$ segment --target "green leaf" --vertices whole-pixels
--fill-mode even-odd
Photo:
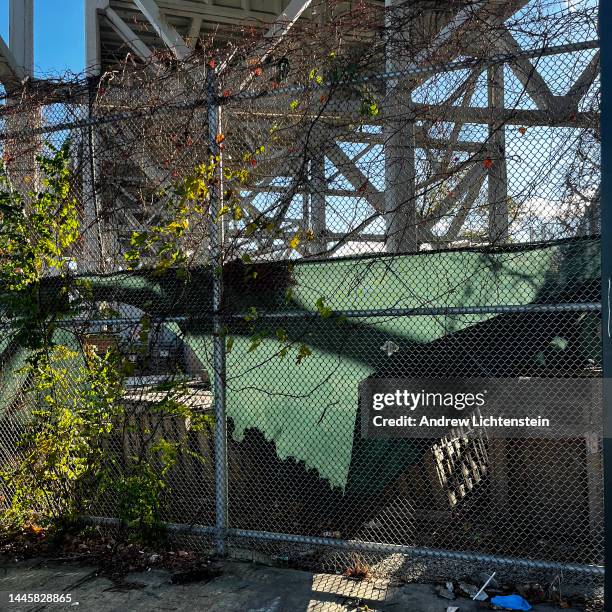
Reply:
[[[301,344],[298,350],[296,361],[297,364],[300,365],[306,357],[307,357],[313,354],[312,353],[308,346],[304,345],[306,344]]]
[[[262,339],[261,337],[257,336],[256,336],[251,339],[251,342],[247,351],[248,353],[253,352],[260,346]]]
[[[256,320],[258,317],[258,312],[256,307],[252,306],[249,309],[248,314],[245,315],[244,318],[245,321],[250,322]]]
[[[320,315],[324,318],[328,318],[332,313],[332,309],[325,305],[323,297],[319,297],[316,302],[315,305]]]

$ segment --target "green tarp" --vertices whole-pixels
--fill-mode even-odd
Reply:
[[[251,353],[251,339],[234,333],[233,347],[227,358],[227,413],[234,423],[233,437],[239,442],[249,428],[255,428],[275,443],[279,458],[296,458],[315,470],[333,486],[347,488],[351,462],[374,466],[388,460],[379,475],[381,486],[415,457],[414,447],[404,442],[360,442],[359,457],[354,452],[355,431],[358,403],[358,383],[364,378],[386,368],[387,375],[406,375],[404,368],[388,368],[389,359],[381,348],[388,339],[400,346],[395,359],[437,341],[493,319],[496,315],[391,316],[338,322],[333,318],[291,322],[287,320],[261,323],[271,334]],[[490,253],[464,251],[406,256],[296,263],[292,275],[290,308],[316,312],[318,299],[323,297],[325,305],[335,310],[512,305],[597,299],[599,254],[597,241],[580,241],[555,246]],[[275,339],[275,327],[281,325],[291,340],[308,344],[313,354],[296,364],[295,351],[282,360],[278,355],[281,344]],[[189,328],[185,340],[205,364],[210,364],[211,335]]]
[[[381,488],[418,456],[415,446],[405,441],[361,441],[356,430],[359,382],[368,376],[448,375],[451,360],[466,359],[460,375],[510,375],[499,367],[485,368],[509,348],[500,341],[516,345],[512,349],[532,370],[547,359],[544,343],[554,339],[559,322],[553,317],[526,324],[528,315],[509,320],[514,315],[472,314],[422,315],[402,318],[391,314],[380,317],[340,319],[331,317],[256,319],[257,330],[267,332],[256,350],[252,350],[252,335],[243,319],[233,319],[227,327],[234,344],[227,357],[227,414],[231,419],[235,441],[243,440],[246,431],[254,428],[275,444],[279,458],[294,458],[315,471],[332,486],[347,490],[366,475],[367,469],[376,469],[378,484]],[[356,310],[485,306],[597,301],[599,288],[599,240],[581,239],[529,248],[510,248],[489,252],[465,250],[397,256],[379,256],[294,263],[288,272],[286,264],[260,264],[254,276],[237,263],[227,266],[225,313],[244,313],[253,305],[260,311],[301,311],[315,313],[322,305],[335,311]],[[84,279],[94,299],[130,304],[153,316],[188,316],[187,323],[166,323],[167,327],[182,337],[204,367],[211,373],[211,271],[203,269],[191,271],[187,279],[173,271],[161,278],[148,271]],[[582,336],[568,343],[574,358],[586,360],[597,344],[597,326],[571,314]],[[284,360],[279,355],[278,327],[293,344]],[[13,392],[10,375],[0,381],[3,403]],[[295,357],[302,342],[313,352],[298,365]],[[400,348],[391,358],[381,348],[389,340]],[[533,325],[541,325],[537,343],[533,343]],[[8,363],[3,372],[16,367],[15,363]],[[461,355],[461,346],[471,348]],[[447,346],[455,338],[452,351]]]

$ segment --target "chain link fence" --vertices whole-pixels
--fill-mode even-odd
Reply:
[[[159,516],[181,536],[305,566],[345,571],[359,555],[376,572],[422,578],[432,562],[437,576],[493,563],[518,573],[536,570],[577,572],[582,578],[602,573],[602,515],[601,406],[593,401],[590,430],[583,435],[500,439],[481,433],[450,432],[438,439],[373,440],[362,437],[358,385],[366,379],[537,378],[552,397],[557,378],[601,378],[599,193],[598,52],[594,6],[532,2],[505,14],[500,7],[483,15],[479,3],[451,14],[417,15],[405,8],[390,13],[381,34],[380,14],[341,15],[316,31],[294,32],[268,52],[260,39],[215,55],[208,52],[180,64],[159,56],[146,65],[127,63],[95,80],[32,85],[8,94],[3,113],[2,153],[13,187],[28,190],[45,183],[36,168],[35,153],[71,141],[72,188],[78,203],[82,231],[68,262],[71,276],[87,283],[77,312],[54,321],[56,343],[118,353],[130,365],[122,382],[123,427],[115,428],[107,449],[116,469],[125,471],[160,440],[173,444],[177,454],[165,476]],[[0,437],[3,463],[18,462],[19,435],[36,401],[23,368],[29,353],[3,320]],[[89,512],[108,521],[120,515],[121,496],[105,495]],[[163,407],[187,406],[189,414]]]

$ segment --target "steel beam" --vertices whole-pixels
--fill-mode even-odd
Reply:
[[[131,49],[135,53],[137,57],[146,62],[151,57],[152,52],[149,48],[121,17],[118,13],[109,6],[103,13],[115,31],[120,37]]]
[[[489,108],[471,107],[465,108],[431,104],[414,103],[413,107],[418,118],[436,121],[484,124],[496,124],[501,123],[509,125],[581,128],[592,128],[598,123],[598,112],[575,112],[568,108],[562,112],[558,110],[554,112],[540,110],[503,108],[493,112]]]
[[[9,45],[0,35],[0,82],[8,89],[13,89],[19,86],[26,77],[33,76],[34,59],[33,54],[33,0],[10,0],[9,7],[10,11],[9,20]]]
[[[383,194],[373,186],[368,177],[356,164],[338,144],[334,143],[331,151],[330,158],[344,178],[350,183],[355,191],[350,195],[363,197],[372,207],[376,211],[380,212],[384,211]],[[340,195],[337,190],[335,189],[336,195]]]
[[[129,143],[133,143],[130,148],[133,161],[151,183],[157,188],[163,188],[168,186],[171,181],[171,172],[162,170],[149,149],[147,139],[138,137],[127,123],[123,122],[117,128],[114,124],[110,124],[110,133],[114,135],[118,142]]]
[[[282,41],[304,11],[310,5],[312,0],[292,0],[283,13],[279,15],[264,36],[272,40],[269,46],[259,59],[260,62],[264,62],[273,52]],[[245,89],[252,82],[253,75],[249,74],[245,80],[241,83],[240,89]]]
[[[0,82],[8,89],[13,89],[19,86],[23,80],[28,75],[18,63],[3,38],[0,35]]]
[[[175,29],[161,12],[155,0],[133,0],[143,14],[154,28],[159,36],[172,52],[178,60],[184,60],[190,55],[192,51]]]
[[[452,192],[444,197],[437,207],[435,213],[422,221],[424,229],[430,231],[435,225],[439,221],[446,217],[463,195],[471,192],[475,185],[480,186],[486,174],[486,170],[482,164],[474,163],[453,189]]]
[[[322,139],[317,143],[316,150],[310,159],[310,216],[311,228],[314,235],[314,240],[311,246],[311,253],[322,254],[327,250],[327,244],[326,233],[327,229],[326,222],[326,196],[327,186],[325,174],[325,155],[324,140]]]
[[[521,56],[522,49],[510,31],[504,28],[498,41],[499,46],[501,51],[517,58],[508,62],[509,66],[529,96],[540,110],[545,110],[552,111],[556,107],[557,99],[552,93],[546,82],[532,62],[527,58]]]
[[[105,10],[109,5],[109,0],[85,0],[85,42],[86,50],[85,67],[86,73],[90,76],[95,76],[99,74],[101,70],[100,30],[99,11]]]
[[[577,108],[580,101],[588,92],[588,91],[599,74],[600,70],[600,51],[597,51],[593,56],[591,60],[563,98],[570,100],[570,104],[574,107]]]
[[[411,101],[411,92],[417,83],[409,77],[387,79],[386,87],[385,114],[383,128],[387,145],[385,152],[385,223],[388,238],[386,248],[392,252],[418,251],[418,220],[416,211],[415,120],[419,115]],[[406,43],[411,37],[409,32],[403,31],[397,40],[392,39],[388,41],[386,69],[387,73],[420,71],[423,67],[441,60],[440,54],[449,40],[464,28],[476,14],[486,9],[489,4],[488,0],[476,0],[460,10],[437,32],[428,48],[418,53],[411,61],[398,64],[397,59],[396,48],[405,49]],[[386,19],[391,28],[396,15],[388,11]],[[396,6],[395,0],[387,0],[385,5],[388,10]],[[447,61],[451,58],[443,58]]]
[[[34,13],[33,4],[33,0],[10,0],[9,5],[9,46],[17,64],[24,72],[27,76],[33,76],[34,62],[34,50],[33,23]]]
[[[286,8],[276,19],[265,34],[266,38],[278,39],[279,42],[284,37],[306,9],[310,6],[312,0],[291,0],[289,4]]]
[[[508,203],[508,184],[506,154],[505,129],[504,123],[489,123],[489,142],[488,195],[489,239],[493,244],[507,241],[509,228]],[[504,108],[504,66],[497,65],[489,67],[487,72],[488,106],[493,115]]]
[[[190,48],[194,49],[196,45],[199,38],[200,33],[202,26],[203,20],[201,16],[196,16],[192,18],[192,19],[188,36],[187,42]]]

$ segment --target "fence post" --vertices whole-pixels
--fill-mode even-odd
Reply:
[[[612,391],[612,112],[611,108],[612,98],[612,38],[607,28],[612,16],[612,7],[610,2],[600,2],[599,7],[599,28],[601,51],[601,134],[602,152],[600,206],[601,231],[602,331],[603,422],[603,473],[604,495],[604,557],[606,567],[612,557]],[[612,571],[608,568],[605,574],[604,601],[608,605],[612,597]]]
[[[101,226],[99,189],[97,184],[98,180],[98,156],[97,127],[91,124],[83,128],[83,153],[84,157],[83,172],[83,196],[84,200],[83,209],[84,242],[83,249],[84,268],[79,271],[94,272],[103,272],[105,251]],[[97,78],[89,77],[87,81],[87,118],[90,122],[94,117],[94,105],[98,83]]]
[[[223,286],[223,225],[219,215],[223,205],[223,179],[221,151],[218,140],[221,122],[221,110],[219,102],[217,78],[214,69],[210,69],[207,78],[209,148],[213,157],[219,159],[215,174],[210,190],[209,231],[213,293],[213,390],[215,417],[215,466],[216,548],[219,556],[226,556],[227,510],[227,441],[225,399],[225,371],[226,365],[225,340],[221,316]]]

